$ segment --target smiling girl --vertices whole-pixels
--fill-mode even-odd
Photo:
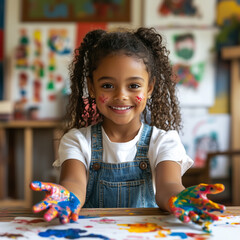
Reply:
[[[40,182],[32,182],[31,186],[33,190],[47,191],[46,199],[33,207],[36,212],[48,208],[45,217],[48,221],[59,215],[61,223],[69,222],[69,219],[77,220],[77,215],[82,207],[95,208],[142,207],[159,207],[164,210],[173,211],[180,219],[185,221],[190,220],[184,217],[188,209],[186,199],[182,198],[183,194],[187,195],[181,179],[185,171],[192,165],[193,161],[187,156],[178,134],[181,121],[178,101],[175,94],[176,84],[173,80],[172,71],[168,57],[168,52],[162,42],[162,37],[154,29],[140,28],[135,31],[127,31],[108,32],[101,30],[95,30],[88,33],[85,37],[81,45],[75,52],[75,56],[70,70],[71,88],[67,116],[67,127],[65,135],[61,139],[59,150],[59,159],[53,164],[61,167],[60,185]],[[223,209],[219,204],[211,205],[208,201],[197,205],[196,209],[209,206],[208,210]],[[195,190],[200,188],[192,188],[188,194],[194,199],[198,198]],[[196,221],[196,214],[189,214],[191,220]],[[148,112],[151,116],[148,122]]]

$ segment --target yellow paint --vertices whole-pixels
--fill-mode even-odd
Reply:
[[[205,222],[204,223],[204,227],[207,232],[210,232],[210,224],[211,226],[212,222],[207,222],[209,221]]]
[[[139,233],[152,232],[160,230],[170,231],[169,229],[165,229],[162,227],[154,223],[138,223],[134,224],[117,224],[120,226],[130,227],[128,229],[122,228],[119,229],[124,230],[128,230],[130,232]]]
[[[240,7],[235,0],[229,0],[227,1],[222,1],[218,3],[217,10],[217,23],[219,26],[223,25],[224,21],[227,19],[229,19],[234,16],[239,16],[240,14]]]
[[[158,235],[155,236],[155,238],[164,238],[168,236],[164,233],[165,231],[167,234],[171,234],[171,230],[169,229],[164,229],[166,230],[158,231]]]

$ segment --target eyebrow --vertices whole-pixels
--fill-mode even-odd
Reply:
[[[108,76],[103,76],[99,78],[98,77],[97,81],[108,80],[115,80],[115,78]],[[139,80],[143,81],[145,80],[141,77],[137,76],[132,76],[134,77],[129,77],[128,80]]]

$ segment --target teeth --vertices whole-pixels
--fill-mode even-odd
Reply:
[[[113,107],[113,106],[110,108],[117,110],[123,110],[121,111],[126,110],[127,110],[131,108],[132,107]]]

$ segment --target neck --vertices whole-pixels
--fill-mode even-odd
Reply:
[[[113,142],[127,142],[132,140],[138,133],[141,126],[141,123],[140,120],[138,124],[136,124],[136,122],[125,125],[120,125],[111,123],[111,124],[105,121],[104,120],[102,125],[109,139]]]

